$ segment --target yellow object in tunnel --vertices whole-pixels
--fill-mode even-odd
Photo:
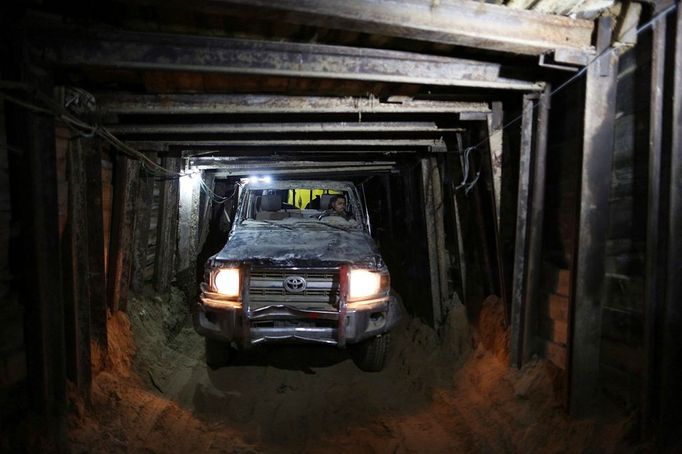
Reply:
[[[310,202],[323,194],[342,194],[342,191],[322,189],[289,189],[288,194],[287,203],[301,209],[307,208]]]

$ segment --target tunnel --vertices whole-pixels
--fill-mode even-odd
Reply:
[[[0,185],[0,292],[0,452],[369,452],[677,452],[681,451],[682,315],[680,311],[682,258],[682,14],[677,1],[487,0],[312,0],[308,1],[204,0],[195,3],[118,0],[85,7],[78,2],[24,1],[0,6]]]

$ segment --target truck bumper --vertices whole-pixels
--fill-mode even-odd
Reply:
[[[293,343],[297,342],[333,345],[343,347],[347,344],[353,344],[386,333],[396,325],[401,317],[399,305],[393,295],[371,300],[347,303],[339,311],[317,311],[301,310],[287,305],[272,305],[249,311],[241,303],[210,299],[203,293],[193,312],[193,322],[195,330],[201,335],[226,342],[233,343],[242,348],[247,348],[253,345],[278,342]]]

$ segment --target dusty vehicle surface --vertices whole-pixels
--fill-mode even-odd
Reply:
[[[225,364],[231,347],[244,348],[264,343],[289,342],[317,343],[352,348],[355,362],[364,371],[377,371],[383,369],[389,345],[389,330],[396,325],[400,317],[399,305],[390,290],[389,272],[371,236],[367,212],[356,188],[352,183],[320,180],[273,181],[253,178],[240,184],[238,204],[232,228],[224,248],[207,262],[199,301],[193,315],[195,330],[206,338],[206,357],[209,367]],[[346,205],[340,214],[333,206]]]

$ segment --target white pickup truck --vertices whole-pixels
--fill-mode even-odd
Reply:
[[[195,330],[206,339],[206,361],[211,368],[227,363],[231,348],[247,348],[254,345],[279,342],[301,342],[353,348],[354,361],[364,371],[379,371],[384,367],[389,345],[389,332],[400,319],[400,308],[391,291],[389,272],[371,236],[368,214],[353,183],[322,180],[277,181],[251,179],[240,184],[238,206],[228,240],[223,249],[207,261],[199,302],[192,313]],[[344,210],[336,212],[330,202],[341,198]]]

